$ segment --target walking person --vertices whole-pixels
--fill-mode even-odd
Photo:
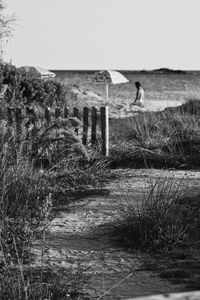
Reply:
[[[142,87],[141,88],[141,84],[138,80],[136,83],[135,81],[135,86],[137,90],[136,95],[136,97],[134,101],[131,105],[136,105],[142,107],[144,107],[144,91]]]

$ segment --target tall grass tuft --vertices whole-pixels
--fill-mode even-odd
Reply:
[[[119,234],[122,238],[123,242],[129,247],[133,249],[140,249],[144,250],[161,249],[169,250],[183,246],[195,241],[200,241],[200,236],[199,232],[200,226],[200,201],[199,203],[200,193],[192,193],[187,196],[181,191],[181,181],[175,182],[173,178],[167,178],[161,179],[157,179],[153,184],[153,181],[139,202],[133,201],[125,201],[119,208],[119,215],[117,228]]]
[[[1,169],[0,176],[0,213],[1,243],[0,247],[6,259],[6,263],[16,262],[17,258],[16,253],[16,248],[18,257],[23,261],[26,261],[29,257],[29,251],[35,238],[36,233],[41,233],[49,223],[52,217],[51,210],[53,203],[53,199],[52,194],[49,190],[47,181],[43,181],[42,175],[36,172],[29,161],[18,153],[14,163],[14,158],[10,160],[10,148],[8,152],[5,148],[1,155],[0,165]]]
[[[89,299],[84,291],[84,286],[88,280],[88,276],[84,275],[84,270],[81,266],[75,270],[69,270],[62,267],[50,265],[30,266],[31,265],[25,266],[19,260],[17,265],[11,267],[5,266],[1,268],[0,273],[0,299],[5,300],[9,299],[12,300],[18,299],[23,300],[41,300],[45,299],[52,300],[62,299],[62,300],[66,299],[70,300],[75,299]]]

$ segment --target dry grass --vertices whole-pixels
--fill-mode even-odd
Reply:
[[[182,191],[181,187],[182,183],[181,180],[177,181],[172,177],[167,177],[154,181],[152,181],[150,186],[137,203],[134,201],[124,199],[123,204],[119,206],[119,216],[117,222],[117,231],[125,245],[133,249],[150,250],[158,250],[163,249],[169,251],[176,249],[180,249],[184,246],[190,246],[192,242],[200,242],[200,236],[199,232],[200,226],[200,216],[199,214],[200,204],[199,200],[200,194],[199,190],[195,193],[191,190],[186,193]]]
[[[86,292],[83,291],[85,285],[88,281],[89,277],[85,275],[85,267],[80,264],[78,264],[77,268],[70,269],[57,265],[51,264],[48,256],[46,253],[45,245],[43,244],[41,263],[36,265],[30,263],[24,265],[18,255],[18,251],[17,247],[15,248],[18,260],[13,266],[6,263],[6,258],[3,252],[3,259],[5,263],[1,265],[0,276],[0,299],[5,300],[9,299],[12,300],[18,299],[23,300],[55,300],[60,299],[64,300],[81,299],[87,299]]]
[[[199,118],[200,102],[197,100],[190,100],[180,108],[172,108],[162,112],[153,113],[148,112],[144,113],[140,113],[136,116],[128,119],[118,120],[111,120],[111,157],[113,167],[122,166],[143,167],[157,167],[194,168],[198,168],[200,164],[200,125]]]
[[[101,185],[101,181],[105,170],[105,164],[104,160],[94,160],[95,154],[95,150],[89,155],[84,147],[77,149],[78,145],[82,146],[76,136],[70,132],[69,128],[60,119],[58,127],[51,123],[52,128],[44,128],[34,132],[34,140],[23,127],[21,134],[18,134],[14,127],[11,129],[5,119],[0,122],[0,199],[0,232],[1,236],[0,249],[0,262],[1,266],[0,277],[0,297],[2,300],[7,299],[21,299],[25,300],[32,299],[79,299],[81,291],[85,276],[82,270],[78,269],[75,275],[71,270],[66,270],[54,267],[45,262],[40,267],[31,265],[33,259],[32,252],[33,243],[37,239],[42,239],[43,244],[44,235],[53,216],[53,209],[65,196],[65,206],[70,193],[91,186]],[[45,166],[44,160],[49,163]],[[41,160],[39,165],[37,158]],[[64,141],[64,145],[60,144]]]

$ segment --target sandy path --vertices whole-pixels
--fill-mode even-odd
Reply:
[[[111,117],[120,118],[130,117],[135,115],[138,111],[143,111],[141,112],[150,111],[154,112],[159,111],[163,111],[165,108],[170,107],[176,107],[181,105],[185,102],[178,101],[162,100],[163,101],[153,100],[152,100],[145,101],[144,106],[145,107],[140,107],[135,105],[130,107],[130,103],[126,103],[124,102],[120,103],[120,104],[116,102],[110,103],[108,104],[110,108],[110,115]]]
[[[84,103],[85,105],[90,107],[93,106],[97,107],[98,109],[102,106],[107,106],[109,107],[109,111],[110,117],[118,118],[122,118],[134,116],[138,111],[143,111],[141,112],[150,111],[154,112],[159,111],[163,111],[165,108],[170,107],[174,107],[182,105],[186,101],[182,98],[181,101],[173,100],[167,100],[161,99],[163,100],[157,100],[145,99],[144,103],[144,107],[142,108],[138,106],[129,106],[134,102],[130,98],[126,100],[122,99],[119,97],[110,97],[109,100],[105,100],[104,98],[97,94],[93,91],[89,90],[84,92],[81,90],[79,91],[75,89],[75,92],[78,93],[78,98],[80,102],[80,103]]]
[[[122,118],[134,116],[138,111],[146,112],[147,111],[153,111],[151,112],[162,111],[168,107],[176,107],[181,105],[186,102],[184,100],[180,101],[170,100],[146,100],[144,104],[144,107],[140,107],[135,105],[129,106],[132,102],[128,99],[127,102],[123,101],[120,100],[122,99],[116,99],[112,98],[114,99],[109,99],[109,101],[104,101],[102,98],[101,100],[93,99],[89,102],[85,101],[85,103],[89,106],[94,106],[98,108],[102,106],[107,106],[109,107],[109,111],[110,117],[118,118]]]
[[[142,255],[138,253],[131,254],[118,246],[116,237],[113,233],[113,223],[116,217],[118,205],[128,200],[134,201],[135,197],[144,192],[154,180],[160,177],[172,176],[176,179],[184,178],[182,187],[187,188],[188,185],[195,185],[200,179],[200,172],[189,172],[178,171],[174,173],[172,171],[152,170],[124,170],[116,170],[114,174],[118,177],[106,185],[105,189],[98,194],[87,196],[82,198],[59,211],[53,221],[50,228],[47,243],[49,247],[49,257],[52,263],[58,264],[70,268],[76,268],[79,262],[87,267],[85,272],[92,275],[90,283],[86,290],[90,292],[90,299],[96,299],[116,284],[125,279],[122,283],[112,289],[110,293],[101,299],[124,299],[144,295],[163,293],[168,292],[183,291],[185,287],[177,285],[173,285],[166,281],[160,279],[157,275],[147,271],[142,270]]]

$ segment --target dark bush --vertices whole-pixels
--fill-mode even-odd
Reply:
[[[47,80],[42,79],[39,74],[34,68],[27,72],[25,68],[16,68],[15,66],[8,64],[0,64],[0,89],[2,84],[6,84],[8,87],[5,97],[5,102],[10,105],[14,106],[20,106],[36,104],[41,105],[54,106],[52,105],[62,106],[65,100],[65,89],[62,83],[51,79]]]

